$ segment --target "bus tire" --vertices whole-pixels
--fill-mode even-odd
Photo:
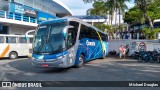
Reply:
[[[78,64],[75,65],[76,68],[79,68],[83,66],[85,61],[84,56],[81,54],[78,61]]]
[[[9,58],[12,59],[17,59],[18,57],[18,56],[17,52],[13,51],[11,53],[10,51]]]

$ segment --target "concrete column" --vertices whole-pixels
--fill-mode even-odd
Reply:
[[[29,17],[29,23],[31,20],[30,19],[32,18]]]
[[[93,27],[94,26],[94,22],[92,22]]]
[[[13,12],[13,20],[15,20],[15,14]]]
[[[35,20],[35,23],[38,23],[37,17]]]
[[[137,40],[139,40],[139,33],[137,33]]]
[[[7,12],[5,10],[4,17],[7,18]]]
[[[129,36],[131,40],[132,38],[132,34],[130,32]]]
[[[23,15],[21,13],[21,21],[23,21]]]
[[[127,31],[130,31],[128,30],[129,28],[127,24],[127,26]]]
[[[158,39],[160,44],[160,31],[158,34]]]

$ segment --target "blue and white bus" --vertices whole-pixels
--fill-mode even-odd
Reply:
[[[32,65],[36,67],[46,67],[61,68],[65,68],[73,66],[80,67],[86,62],[92,60],[99,58],[104,58],[107,54],[108,56],[108,38],[107,34],[104,33],[93,26],[84,22],[79,19],[73,18],[60,18],[62,19],[57,19],[50,21],[43,22],[40,24],[39,24],[37,29],[35,33],[33,44]]]

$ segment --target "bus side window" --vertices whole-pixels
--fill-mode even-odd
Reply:
[[[77,36],[78,29],[79,27],[79,23],[74,21],[70,21],[69,24],[71,26],[73,26],[73,28],[69,28],[68,31],[68,36],[67,39],[68,37],[67,42],[67,47],[70,48],[75,45]]]
[[[67,45],[69,49],[70,47],[71,49],[72,45],[73,47],[76,42],[76,34],[73,28],[69,28],[68,31],[68,38],[67,36],[68,40],[67,38]]]
[[[16,43],[16,37],[6,37],[6,43]]]
[[[81,23],[81,28],[80,32],[79,39],[88,38],[89,37],[89,33],[90,33],[87,26],[86,26],[82,24]]]
[[[101,33],[102,40],[104,41],[108,41],[108,35],[106,34]]]
[[[6,43],[9,43],[8,38],[7,36],[6,39]]]
[[[4,37],[2,36],[0,36],[0,43],[4,43]]]
[[[93,28],[89,28],[90,32],[89,35],[91,39],[100,40],[100,39],[97,33],[100,33],[98,32]]]
[[[24,37],[19,37],[19,43],[27,43],[27,39]]]
[[[29,43],[33,43],[33,38],[31,36],[29,39]]]
[[[73,39],[73,34],[72,30],[68,29],[68,35],[67,46],[69,47],[73,46],[73,42],[75,42],[71,39]]]
[[[106,41],[108,41],[108,35],[107,34],[105,35]]]

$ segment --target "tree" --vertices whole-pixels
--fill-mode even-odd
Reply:
[[[150,29],[152,30],[154,29],[153,22],[155,19],[159,19],[160,17],[160,7],[159,9],[160,4],[160,0],[145,0],[147,4],[146,4],[147,6],[136,4],[133,8],[129,9],[129,11],[125,13],[124,21],[128,23],[129,24],[139,23],[144,24],[146,22],[148,22],[150,25]],[[139,0],[135,1],[138,3],[141,3],[137,1],[141,1]],[[141,7],[142,9],[140,9],[140,5]],[[142,10],[144,9],[145,7],[145,10]]]
[[[105,13],[107,12],[105,11],[108,11],[109,17],[111,24],[112,26],[113,14],[114,16],[114,11],[116,11],[115,16],[115,25],[117,21],[117,12],[119,9],[119,18],[120,16],[121,11],[123,15],[126,8],[127,9],[128,9],[127,5],[124,3],[127,1],[131,1],[129,0],[82,0],[86,3],[89,3],[94,2],[93,5],[93,9],[91,9],[87,10],[87,15],[89,11],[91,14],[92,12],[92,16],[94,14],[99,15],[97,14],[101,15]],[[119,21],[120,23],[120,20]]]
[[[118,0],[118,4],[119,12],[119,28],[120,30],[121,17],[121,15],[124,15],[125,17],[125,10],[128,10],[128,6],[124,3],[127,2],[132,1],[130,0]]]
[[[102,1],[100,0],[82,0],[86,3],[91,3],[95,1]]]
[[[104,32],[108,32],[109,36],[113,37],[113,38],[117,38],[115,37],[114,36],[115,28],[114,26],[110,25],[101,24],[98,24],[94,26],[97,27],[97,28],[102,30]]]
[[[111,20],[109,20],[111,23],[112,25],[113,13],[115,9],[115,5],[116,7],[115,3],[116,5],[115,0],[82,0],[86,3],[89,3],[94,2],[93,5],[93,9],[90,9],[90,11],[88,9],[87,14],[89,11],[91,14],[95,14],[98,15],[98,13],[102,12],[106,14],[108,13],[106,11],[108,11],[109,16],[110,14],[110,18],[109,19]],[[98,8],[102,6],[104,8]],[[99,5],[95,7],[94,8],[95,5]],[[103,2],[104,5],[102,5]],[[99,14],[100,15],[103,13]]]
[[[118,4],[118,0],[107,0],[105,3],[106,8],[108,8],[108,11],[110,16],[109,19],[111,20],[109,20],[111,24],[112,25],[114,13],[115,10],[117,10]]]
[[[125,12],[125,14],[123,18],[125,23],[126,21],[128,24],[132,24],[139,23],[144,24],[146,21],[145,22],[143,17],[142,16],[142,12],[137,8],[139,7],[135,6],[131,8],[131,10],[130,8],[128,12]]]
[[[87,14],[94,15],[98,15],[105,16],[108,10],[107,9],[105,6],[104,1],[95,1],[93,4],[93,8],[87,10]]]
[[[152,22],[152,24],[155,19],[159,19],[160,17],[160,0],[152,0],[155,1],[147,5],[147,11],[146,9],[147,12],[146,13],[150,18]]]
[[[156,39],[157,37],[156,36],[159,31],[160,33],[160,28],[156,28],[152,30],[151,30],[148,28],[143,28],[143,30],[142,30],[147,38],[148,39],[152,40],[150,39]]]
[[[135,0],[135,2],[139,9],[142,13],[142,17],[144,18],[144,22],[146,18],[147,20],[148,21],[150,25],[150,29],[153,30],[154,29],[153,22],[153,16],[158,12],[160,12],[158,9],[160,4],[160,0]]]

